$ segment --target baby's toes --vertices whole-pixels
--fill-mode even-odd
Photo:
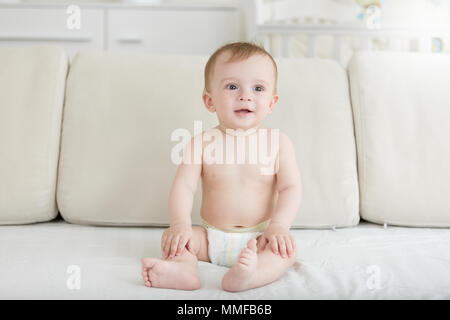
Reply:
[[[248,248],[245,248],[243,252],[243,256],[244,255],[247,257],[251,258],[257,255],[256,252],[255,252],[252,250]]]
[[[144,272],[143,274],[143,279],[145,286],[150,287],[151,285],[151,283],[150,283],[148,275],[144,275]]]
[[[239,263],[247,266],[251,263],[251,260],[247,257],[240,257],[239,259]]]
[[[254,252],[257,252],[257,240],[253,238],[254,239],[250,239],[247,244],[247,249],[248,249]]]
[[[242,252],[239,257],[239,259],[250,259],[251,257],[250,253],[246,252]]]
[[[249,251],[245,251],[241,253],[240,257],[244,259],[246,259],[250,261],[255,259],[256,255],[256,253],[255,253],[250,250]]]

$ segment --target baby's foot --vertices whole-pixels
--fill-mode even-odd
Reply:
[[[226,273],[222,280],[222,286],[224,290],[233,292],[237,291],[241,291],[249,289],[249,285],[251,278],[254,273],[256,269],[258,260],[256,243],[257,243],[256,239],[251,239],[248,243],[246,248],[243,248],[239,256],[238,262]]]
[[[199,278],[195,271],[192,271],[187,268],[185,264],[175,261],[162,260],[153,258],[142,258],[142,275],[145,285],[149,287],[165,288],[185,290],[195,290],[201,287],[200,279]]]

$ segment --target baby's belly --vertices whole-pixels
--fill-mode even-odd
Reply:
[[[222,190],[204,191],[202,199],[201,216],[205,221],[219,229],[226,230],[232,230],[238,228],[244,228],[251,227],[271,218],[272,214],[275,209],[276,197],[277,196],[273,189],[263,191],[261,190],[240,190],[236,188],[233,190]]]

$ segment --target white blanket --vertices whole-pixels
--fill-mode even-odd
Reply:
[[[199,273],[202,283],[202,289],[194,291],[180,291],[145,287],[142,282],[140,258],[146,256],[161,256],[160,239],[164,228],[126,227],[100,227],[73,225],[60,220],[52,222],[17,226],[0,226],[0,299],[203,299],[450,299],[450,229],[408,228],[375,225],[362,222],[358,227],[333,230],[291,230],[297,242],[299,257],[297,263],[279,280],[264,287],[238,293],[225,292],[221,288],[221,279],[228,269],[204,262],[199,262]],[[79,274],[79,283],[73,280]]]

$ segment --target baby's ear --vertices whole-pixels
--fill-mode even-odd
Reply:
[[[216,110],[213,104],[212,98],[210,94],[205,90],[204,89],[202,96],[203,101],[207,110],[211,112],[215,112]]]
[[[269,113],[272,113],[274,107],[277,103],[279,99],[279,96],[278,95],[274,95],[269,106]]]

